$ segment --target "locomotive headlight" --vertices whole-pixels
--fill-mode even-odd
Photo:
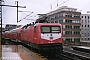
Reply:
[[[33,38],[36,39],[38,38]]]

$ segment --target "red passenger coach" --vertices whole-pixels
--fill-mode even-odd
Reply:
[[[4,34],[3,34],[5,39],[9,39],[10,37],[10,31],[5,31]]]
[[[16,29],[12,29],[14,30],[11,30],[10,37],[11,40],[16,40],[16,34],[17,36],[16,31]]]
[[[21,30],[23,29],[19,28],[18,28],[11,30],[10,36],[12,37],[10,38],[11,40],[21,42]]]
[[[19,28],[16,30],[17,36],[18,43],[19,42],[21,42],[21,30],[23,29]]]
[[[62,25],[60,24],[44,23],[36,23],[36,24],[32,26],[33,25],[29,24],[23,27],[21,33],[21,37],[22,43],[26,44],[35,49],[39,51],[46,51],[53,52],[57,53],[62,52],[63,49],[62,44]]]
[[[19,43],[17,42],[21,42],[21,29],[22,31],[21,27],[19,28],[13,29],[9,31],[6,31],[2,33],[2,38],[5,39],[9,39],[9,40]]]

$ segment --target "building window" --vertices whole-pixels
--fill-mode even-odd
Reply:
[[[66,25],[65,28],[72,28],[72,26]]]
[[[74,26],[74,29],[80,29],[80,26]]]
[[[89,32],[88,35],[89,37]]]
[[[86,37],[86,32],[85,35]]]
[[[72,20],[72,23],[80,23],[80,20]]]
[[[74,18],[80,18],[80,15],[74,15]]]
[[[55,14],[55,19],[59,18],[58,17],[58,13],[56,16]]]
[[[89,15],[88,18],[89,20]]]
[[[85,18],[86,20],[86,15]]]
[[[83,41],[83,38],[82,39]]]
[[[83,28],[83,25],[82,26]]]
[[[72,23],[72,20],[67,20],[66,18],[65,22],[68,23]]]
[[[76,31],[74,31],[74,34],[80,34],[80,32]]]
[[[65,17],[72,17],[72,14],[65,14]]]
[[[65,40],[69,42],[72,41],[72,38],[66,38]]]
[[[63,16],[63,14],[61,12],[59,15],[59,18],[62,18]]]
[[[55,19],[53,15],[51,18],[51,20],[54,20]]]
[[[72,31],[66,31],[65,34],[72,34]]]
[[[89,25],[88,26],[89,28]]]
[[[86,28],[86,25],[85,26]]]
[[[63,20],[59,20],[59,23],[63,23]]]
[[[85,22],[86,24],[86,19]]]
[[[76,42],[80,42],[80,38],[74,38],[75,43]]]
[[[58,20],[56,20],[55,23],[58,23]]]
[[[83,24],[83,19],[82,22]]]
[[[49,18],[48,16],[47,20],[51,20],[50,16]]]
[[[83,19],[83,16],[82,17]]]
[[[89,19],[88,22],[89,24]]]
[[[51,21],[51,23],[54,23],[54,21]]]

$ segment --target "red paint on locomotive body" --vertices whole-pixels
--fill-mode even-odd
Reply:
[[[39,35],[40,39],[39,37],[40,43],[38,44],[49,44],[58,43],[62,43],[62,34],[61,30],[62,32],[62,28],[61,24],[40,24],[39,27],[40,31],[39,29],[39,33],[40,37]],[[49,28],[49,26],[51,31],[51,27],[59,27],[60,28],[60,32],[53,32],[49,31],[51,32],[45,32],[47,31],[43,32],[40,30],[42,30],[41,27],[45,27]],[[53,37],[53,39],[50,39],[50,37]]]
[[[24,29],[22,30],[21,35],[21,40],[23,40],[36,44],[45,44],[58,43],[62,43],[62,34],[61,30],[62,32],[62,28],[61,24],[57,24],[43,23],[39,23],[35,24],[36,25],[29,27],[31,28]],[[44,27],[42,26],[49,28],[50,26],[50,30],[52,26],[55,32],[46,32],[48,31],[44,32],[40,31],[42,30],[41,27]],[[54,27],[56,27],[61,31],[57,32],[58,30],[55,31]],[[49,37],[53,37],[53,39],[49,39],[51,38]],[[52,35],[53,36],[51,36],[51,35]],[[55,35],[56,35],[56,36],[55,37]]]

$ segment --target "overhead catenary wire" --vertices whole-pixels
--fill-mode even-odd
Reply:
[[[53,4],[57,3],[57,2],[58,0],[52,3]],[[26,18],[24,18],[19,21],[19,22],[24,19]],[[35,17],[37,15],[36,13]],[[24,14],[26,15],[25,12]],[[19,2],[19,4],[20,4],[20,3]],[[42,9],[42,11],[43,11],[43,10]],[[40,12],[41,12],[41,11],[40,10]],[[23,12],[22,11],[22,13],[23,13]]]
[[[58,0],[55,2],[51,4],[57,3],[56,5],[57,7],[65,3],[68,1],[70,0],[67,0],[63,2],[64,3],[59,4],[58,5]],[[52,8],[55,9],[56,7]],[[42,11],[43,11],[43,10],[42,9]],[[40,12],[41,12],[41,11],[40,10]],[[36,16],[36,15],[35,14],[35,16]]]
[[[27,16],[28,17],[26,13],[23,12],[32,12],[30,11],[26,11],[22,10],[24,11],[18,11],[21,12]],[[24,19],[28,20],[25,18],[21,19],[20,18],[19,22],[23,20]],[[36,17],[37,14],[36,14],[34,15],[32,16],[35,17]],[[19,3],[20,5],[24,5],[20,2]],[[32,20],[34,20],[33,18]]]
[[[4,16],[3,20],[4,19],[6,19],[9,15],[13,9],[12,7],[9,11],[10,12],[5,13],[8,15]]]
[[[24,15],[28,15],[27,14],[23,12],[32,12],[30,11],[17,11],[23,13]]]
[[[57,2],[57,1],[53,3],[51,4],[53,4]],[[63,3],[67,2],[66,1],[62,3],[63,5]],[[20,20],[26,19],[24,18]],[[61,4],[59,5],[58,6],[62,5]],[[56,7],[55,6],[55,8],[56,8]],[[27,16],[27,15],[26,14],[26,16]]]
[[[34,12],[31,12],[31,13],[27,15],[22,19],[17,22],[20,22],[21,21],[32,14]]]
[[[37,21],[35,19],[27,19],[25,20],[30,20]]]
[[[8,17],[11,12],[12,12],[13,8],[12,7],[9,11],[9,12],[6,13],[6,17],[5,15],[3,19],[4,20]],[[5,2],[7,0],[3,1]],[[15,5],[14,3],[13,5]]]

